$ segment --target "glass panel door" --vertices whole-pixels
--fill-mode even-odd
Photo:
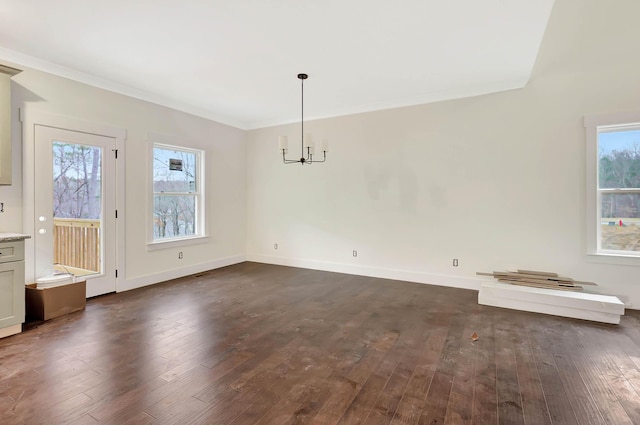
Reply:
[[[115,163],[111,150],[115,148],[115,139],[79,132],[36,125],[36,184],[35,205],[36,209],[35,262],[35,278],[67,273],[74,275],[76,280],[87,280],[87,297],[115,291],[115,195],[114,191]]]

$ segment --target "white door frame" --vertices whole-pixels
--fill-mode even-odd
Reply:
[[[118,292],[120,282],[125,282],[125,222],[124,218],[125,204],[125,143],[127,134],[126,130],[106,124],[91,122],[32,109],[28,107],[20,110],[20,119],[22,123],[23,155],[23,227],[25,233],[34,236],[36,231],[35,206],[35,126],[38,125],[114,138],[118,155],[115,167],[116,171],[115,198],[116,208],[118,215],[116,222],[116,267],[118,271],[116,277],[116,292]],[[35,248],[34,237],[25,240],[25,279],[26,283],[35,282]]]

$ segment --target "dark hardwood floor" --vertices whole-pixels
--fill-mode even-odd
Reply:
[[[628,311],[618,326],[519,312],[477,305],[477,293],[472,291],[252,263],[245,263],[125,293],[113,294],[89,300],[86,310],[47,322],[31,323],[22,334],[0,340],[0,424],[9,424],[393,424],[640,424],[640,312]]]

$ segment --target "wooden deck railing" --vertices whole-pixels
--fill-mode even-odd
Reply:
[[[100,220],[78,219],[54,218],[54,262],[65,266],[93,271],[100,272]]]

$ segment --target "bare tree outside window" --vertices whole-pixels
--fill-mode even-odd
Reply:
[[[156,145],[153,150],[153,189],[154,193],[153,218],[153,239],[173,238],[197,235],[199,232],[197,218],[197,213],[200,191],[198,177],[200,156],[200,152],[170,147],[161,147]]]
[[[53,167],[54,171],[53,182],[53,198],[54,217],[59,218],[100,219],[101,209],[101,149],[96,147],[59,142],[53,142]]]

